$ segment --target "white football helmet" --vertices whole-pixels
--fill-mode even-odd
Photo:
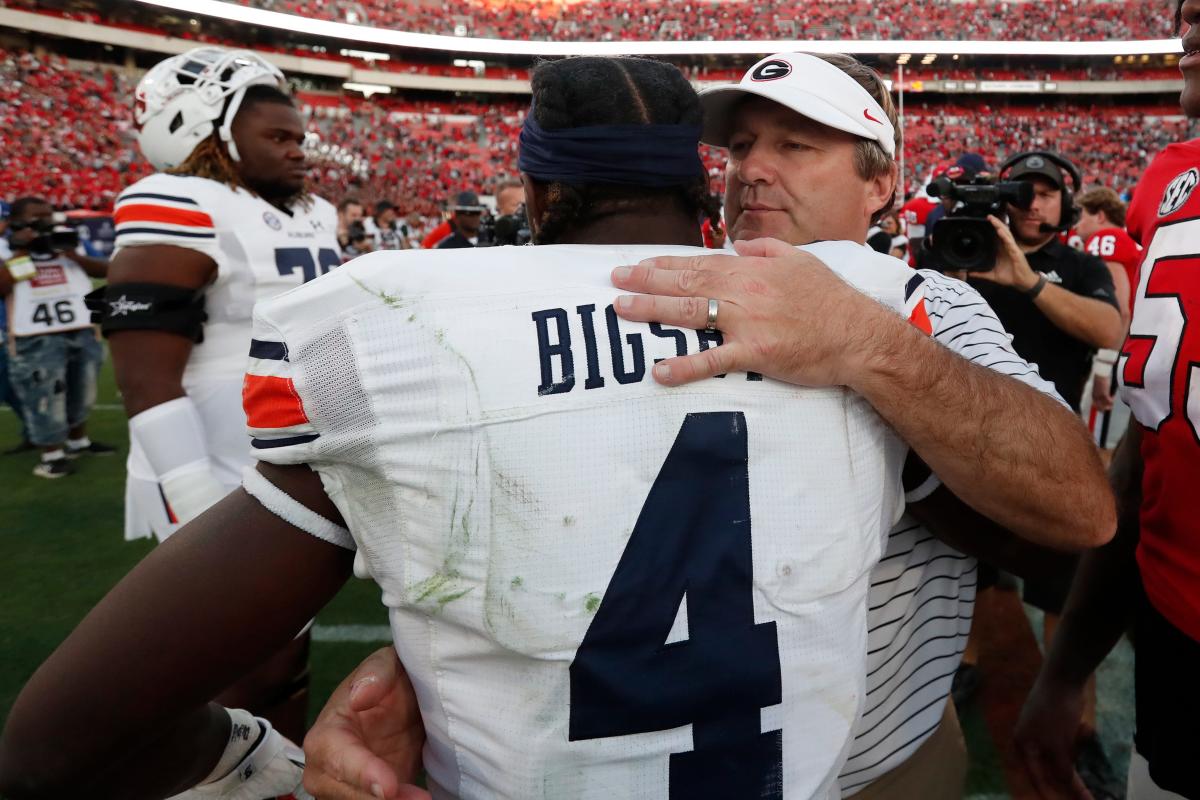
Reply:
[[[156,169],[163,170],[177,166],[189,156],[197,145],[212,133],[216,124],[220,122],[219,137],[226,143],[230,156],[236,161],[240,159],[231,132],[232,123],[248,86],[263,84],[286,89],[286,81],[281,71],[257,54],[246,50],[232,50],[216,47],[202,47],[162,61],[147,72],[135,90],[135,119],[140,150]]]

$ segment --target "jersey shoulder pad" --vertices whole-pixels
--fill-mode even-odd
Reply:
[[[214,220],[218,191],[226,187],[206,179],[157,173],[140,180],[123,191],[116,201],[114,215],[117,250],[130,246],[157,244],[177,246],[199,250],[215,257],[217,249],[217,224]]]

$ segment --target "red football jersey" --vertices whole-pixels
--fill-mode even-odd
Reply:
[[[1100,258],[1106,262],[1117,262],[1123,267],[1127,275],[1132,293],[1136,285],[1137,269],[1142,257],[1142,248],[1122,229],[1115,226],[1099,230],[1089,238],[1084,246],[1085,251]]]
[[[1144,469],[1140,540],[1137,557],[1148,597],[1161,614],[1183,633],[1200,642],[1200,518],[1194,497],[1200,485],[1200,323],[1200,223],[1200,140],[1171,145],[1152,162],[1136,191],[1128,213],[1128,232],[1146,248],[1132,300],[1133,315],[1129,334],[1120,356],[1118,371],[1123,397],[1144,429],[1142,443]]]

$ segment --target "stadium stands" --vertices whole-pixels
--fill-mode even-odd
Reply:
[[[293,14],[416,32],[514,39],[610,41],[615,40],[712,40],[813,38],[937,40],[959,39],[1088,41],[1092,40],[1168,38],[1172,34],[1169,16],[1158,0],[1050,0],[1043,2],[998,2],[994,0],[928,0],[917,12],[907,0],[839,0],[823,3],[765,5],[744,0],[667,0],[601,0],[577,3],[469,0],[422,0],[398,4],[385,0],[241,0],[250,5]]]
[[[442,200],[465,188],[488,193],[496,180],[512,174],[515,166],[515,142],[526,100],[514,98],[489,102],[416,100],[382,95],[368,100],[333,94],[303,93],[300,100],[311,113],[313,178],[320,193],[335,200],[350,192],[369,200],[387,197],[405,208],[433,214]],[[57,207],[107,209],[120,189],[150,171],[135,150],[130,103],[133,83],[121,73],[64,59],[0,51],[0,145],[8,156],[0,168],[0,178],[8,195],[46,194]],[[1006,156],[1013,145],[1054,147],[1078,160],[1088,183],[1103,183],[1121,190],[1131,186],[1152,155],[1167,143],[1194,135],[1174,108],[1147,106],[1095,107],[1065,103],[1046,107],[990,105],[976,99],[948,105],[926,97],[919,103],[909,102],[905,121],[908,191],[915,190],[936,164],[967,150],[979,152],[994,164]],[[705,162],[719,190],[722,153],[706,150]]]
[[[134,84],[116,72],[93,67],[72,68],[64,57],[37,56],[27,51],[18,54],[0,49],[0,147],[6,158],[0,160],[0,184],[9,198],[30,194],[43,195],[59,208],[108,208],[119,190],[151,171],[135,148],[131,100]]]

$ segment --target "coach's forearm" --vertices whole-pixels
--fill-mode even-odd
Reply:
[[[1110,540],[1115,527],[1114,500],[1096,451],[1080,421],[1068,409],[1017,380],[973,364],[898,319],[875,330],[868,341],[861,366],[848,385],[863,395],[940,478],[944,485],[973,508],[1017,534],[1047,543],[1047,531],[1066,548],[1094,547]]]

